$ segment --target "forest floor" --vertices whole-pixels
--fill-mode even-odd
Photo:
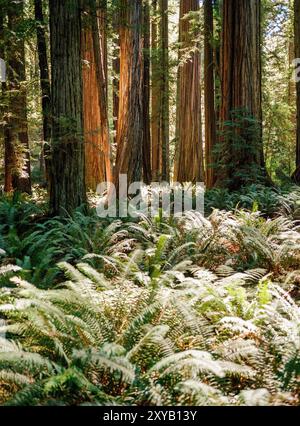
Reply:
[[[98,219],[94,208],[77,210],[68,218],[48,218],[44,194],[37,190],[31,198],[16,195],[0,197],[0,403],[7,405],[76,405],[85,404],[162,405],[299,405],[300,381],[300,192],[299,186],[280,190],[251,185],[238,193],[216,190],[208,191],[205,199],[206,217],[194,212],[187,213],[181,218],[144,217],[136,220]]]

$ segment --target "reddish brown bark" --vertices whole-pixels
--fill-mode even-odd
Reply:
[[[143,142],[143,179],[146,184],[150,184],[151,180],[151,147],[150,124],[150,10],[148,0],[144,1],[143,14],[143,33],[144,65],[143,78],[144,86],[143,90],[144,94],[143,99],[143,108],[144,122],[143,127],[144,131]]]
[[[116,141],[117,123],[118,119],[119,107],[119,91],[120,69],[120,46],[119,27],[120,23],[119,10],[114,11],[115,14],[113,18],[113,28],[115,33],[114,44],[114,50],[113,55],[114,55],[112,63],[113,77],[113,122],[115,134],[114,141],[115,143]]]
[[[199,10],[199,2],[196,0],[181,0],[180,5],[179,39],[180,47],[179,58],[181,62],[178,73],[178,94],[177,117],[177,144],[175,161],[174,180],[178,182],[201,182],[203,179],[203,154],[202,141],[201,118],[201,90],[200,81],[201,77],[200,58],[200,53],[197,42],[194,41],[199,35],[192,31],[191,18],[186,15],[190,12]]]
[[[109,142],[109,132],[107,106],[107,63],[106,28],[106,9],[104,4],[98,9],[95,3],[91,5],[89,17],[82,34],[83,56],[84,60],[83,71],[83,100],[84,122],[85,152],[85,171],[86,185],[88,189],[96,190],[98,184],[111,179],[110,149]]]
[[[142,0],[135,0],[134,2],[127,0],[121,0],[120,35],[120,99],[117,130],[117,155],[114,176],[114,183],[118,192],[119,174],[127,174],[128,184],[141,180],[142,176],[142,158],[143,136],[144,133],[143,126],[144,121],[143,116],[143,50],[142,27]]]

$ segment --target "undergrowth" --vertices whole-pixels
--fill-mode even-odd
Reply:
[[[232,194],[216,190],[207,193],[207,213],[206,218],[195,212],[186,213],[182,218],[141,217],[136,221],[100,220],[92,209],[87,213],[80,209],[67,219],[47,218],[45,204],[16,197],[0,199],[0,403],[6,405],[87,405],[91,404],[154,405],[299,405],[300,345],[300,315],[299,311],[300,277],[299,190],[274,192],[275,205],[271,202],[270,189],[251,187],[246,193]]]

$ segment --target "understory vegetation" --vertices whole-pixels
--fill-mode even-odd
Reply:
[[[269,405],[298,405],[300,390],[300,232],[300,187],[283,190],[252,186],[237,193],[215,190],[206,192],[206,217],[196,212],[186,212],[182,218],[143,217],[130,221],[98,219],[94,209],[79,209],[67,218],[47,218],[43,195],[39,194],[30,199],[16,194],[0,198],[0,405]]]

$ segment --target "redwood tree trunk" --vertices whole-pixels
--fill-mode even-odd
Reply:
[[[51,102],[50,98],[51,94],[49,70],[47,52],[47,44],[46,40],[44,16],[43,11],[42,0],[34,0],[35,14],[37,29],[36,28],[37,36],[37,42],[39,63],[40,75],[40,82],[42,98],[43,131],[43,143],[42,154],[44,162],[46,179],[50,185],[50,150],[51,128],[51,120],[50,116],[51,108]]]
[[[168,0],[153,0],[152,5],[153,11],[157,16],[152,25],[152,89],[152,107],[151,126],[152,148],[152,180],[159,180],[168,181],[170,173],[169,158],[169,56],[168,23]]]
[[[238,112],[239,127],[234,136],[226,137],[222,136],[221,141],[223,150],[222,167],[218,167],[218,183],[236,189],[242,185],[266,178],[266,173],[264,165],[261,126],[262,117],[261,98],[261,61],[260,34],[261,6],[259,0],[223,0],[223,27],[221,57],[221,72],[222,102],[220,114],[222,125],[221,129],[223,132],[232,131],[233,126],[227,127],[225,123],[231,121],[237,126],[237,118],[231,114]],[[253,118],[256,123],[256,131],[249,130],[253,123]]]
[[[10,32],[10,47],[7,51],[8,73],[8,107],[7,126],[5,134],[5,163],[6,161],[5,170],[6,174],[5,181],[5,191],[15,190],[31,194],[31,182],[30,159],[27,114],[27,105],[25,59],[25,52],[24,39],[16,34],[22,23],[24,2],[22,1],[17,4],[9,4],[8,9],[8,28]]]
[[[150,118],[150,11],[149,4],[148,0],[146,0],[144,4],[143,13],[143,36],[144,40],[143,44],[144,50],[144,72],[143,79],[144,85],[143,108],[144,122],[143,126],[144,130],[143,143],[143,179],[146,184],[150,184],[151,180],[151,153]]]
[[[107,105],[107,52],[106,37],[107,23],[106,2],[101,2],[98,9],[96,2],[91,2],[87,21],[82,36],[82,43],[84,63],[83,68],[83,99],[84,121],[85,153],[85,175],[87,188],[91,189],[95,191],[99,183],[110,180],[111,176],[109,132]]]
[[[114,138],[114,142],[116,142],[117,123],[118,119],[119,107],[119,91],[120,69],[120,38],[119,29],[120,21],[119,10],[114,10],[113,23],[113,29],[115,34],[114,43],[114,48],[112,64],[113,76],[113,123],[115,134]]]
[[[50,13],[52,92],[51,104],[52,108],[52,180],[50,198],[51,213],[65,215],[86,201],[83,132],[83,109],[82,86],[81,43],[81,29],[80,0],[69,0],[65,3],[58,0],[50,0]]]
[[[293,175],[294,180],[298,183],[300,183],[300,82],[297,82],[296,87],[296,100],[297,109],[296,132],[297,136],[296,139],[296,170]],[[300,4],[299,0],[294,0],[294,23],[295,45],[295,58],[300,58]]]
[[[114,176],[114,183],[118,192],[119,174],[127,174],[128,184],[141,180],[142,176],[142,157],[143,137],[144,133],[143,126],[144,121],[143,112],[143,61],[142,16],[142,0],[128,1],[130,0],[121,0],[120,47],[120,99],[117,132],[117,154],[115,171]]]
[[[178,78],[177,132],[177,144],[175,162],[174,180],[178,182],[201,182],[203,179],[203,155],[202,142],[201,119],[201,88],[200,83],[201,79],[200,54],[197,43],[195,45],[195,39],[199,35],[192,30],[192,25],[189,17],[185,17],[190,12],[199,10],[199,0],[181,0],[180,5],[179,40],[180,45],[179,60],[183,62],[179,65]],[[188,52],[188,58],[182,58]]]
[[[204,32],[204,80],[205,102],[205,149],[206,171],[206,188],[212,188],[215,182],[214,163],[214,151],[216,140],[215,90],[214,69],[214,60],[213,37],[214,32],[213,27],[213,9],[212,0],[205,0],[204,5],[204,23],[205,27]]]

